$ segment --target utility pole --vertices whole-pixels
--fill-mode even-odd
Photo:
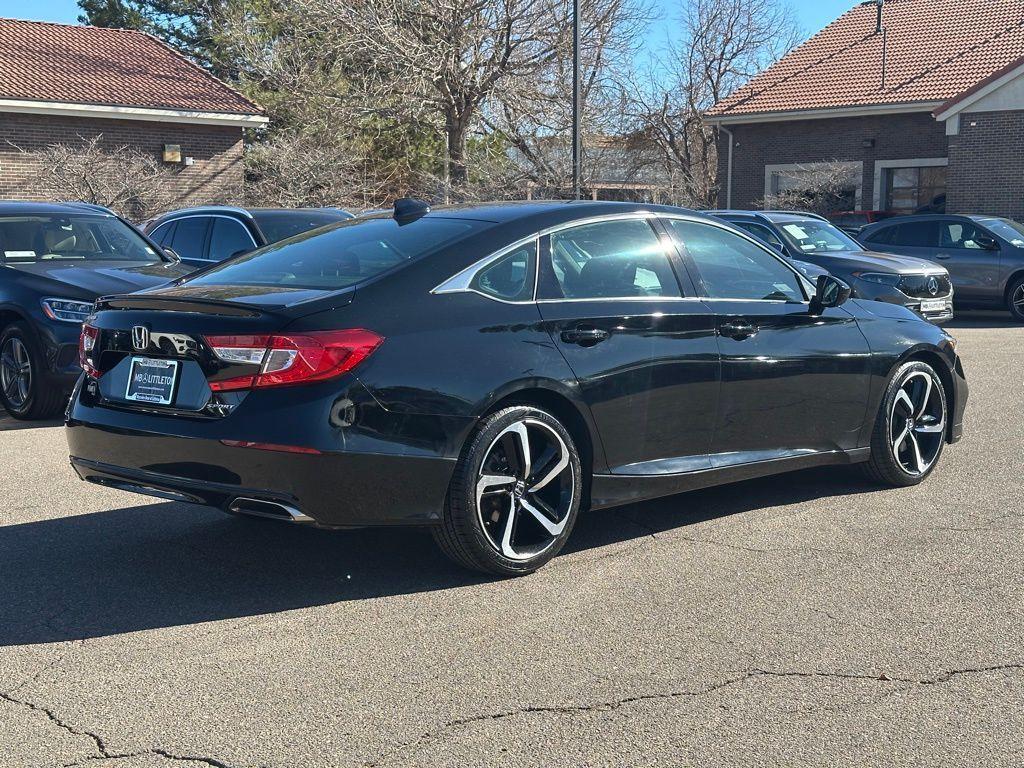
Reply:
[[[573,0],[573,46],[572,57],[573,61],[572,84],[572,159],[573,193],[574,199],[578,200],[582,198],[581,179],[581,152],[580,119],[581,96],[580,91],[580,62],[579,58],[580,44],[580,0]]]

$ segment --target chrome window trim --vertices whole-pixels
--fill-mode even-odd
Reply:
[[[566,222],[540,230],[478,260],[433,288],[430,294],[462,293],[475,293],[495,301],[508,304],[527,304],[538,303],[537,295],[540,267],[540,239],[555,232],[607,221],[635,219],[647,220],[657,216],[651,211],[635,211],[621,214],[607,214]],[[525,301],[508,301],[475,290],[469,287],[478,272],[494,261],[506,255],[510,252],[531,242],[536,240],[537,250],[533,298]],[[546,302],[555,300],[539,300]]]

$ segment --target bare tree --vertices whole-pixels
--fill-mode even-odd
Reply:
[[[102,135],[96,135],[77,144],[59,143],[37,151],[26,152],[39,170],[35,180],[39,193],[51,199],[81,201],[105,206],[130,219],[139,220],[166,209],[174,199],[173,172],[152,156],[124,146],[105,148],[102,144]]]
[[[850,164],[839,161],[829,161],[801,165],[791,169],[778,179],[778,189],[756,203],[767,209],[796,210],[824,214],[853,207],[856,191],[859,181],[857,177],[858,171],[853,170]]]
[[[351,73],[368,109],[378,115],[395,116],[433,126],[444,136],[447,178],[458,188],[468,183],[467,142],[484,105],[494,94],[535,77],[555,58],[565,35],[565,25],[557,23],[561,5],[554,0],[293,0],[303,25],[318,37],[322,52],[330,58],[360,63]]]
[[[660,150],[666,174],[671,178],[675,202],[704,207],[714,206],[717,193],[716,134],[705,118],[709,109],[793,47],[801,35],[791,10],[782,0],[691,0],[682,19],[682,34],[678,40],[669,44],[665,55],[647,69],[646,77],[628,83],[637,129],[647,133]]]

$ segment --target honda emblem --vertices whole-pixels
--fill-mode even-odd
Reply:
[[[132,329],[132,344],[134,349],[138,351],[143,351],[149,347],[150,341],[150,332],[148,328],[144,326],[134,326]]]

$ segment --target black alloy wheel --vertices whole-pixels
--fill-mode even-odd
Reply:
[[[1016,321],[1024,323],[1024,275],[1014,281],[1010,286],[1007,293],[1007,305],[1011,314]]]
[[[919,484],[931,473],[937,464],[946,441],[948,411],[945,392],[939,376],[930,365],[919,361],[912,361],[900,366],[890,381],[877,418],[871,446],[871,458],[865,468],[871,478],[883,484],[895,486],[907,486]]]
[[[484,418],[463,452],[453,478],[441,523],[433,533],[443,552],[462,566],[502,576],[524,575],[537,570],[560,551],[570,534],[580,507],[582,491],[582,467],[572,436],[558,420],[544,411],[528,406],[512,406]]]
[[[54,417],[66,403],[65,394],[47,385],[41,378],[42,357],[38,349],[38,345],[28,326],[23,323],[13,323],[5,328],[0,337],[0,403],[12,417],[27,420]]]

